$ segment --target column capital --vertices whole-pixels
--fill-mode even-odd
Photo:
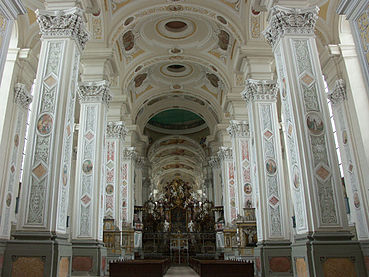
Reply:
[[[225,160],[231,160],[233,159],[232,148],[228,147],[220,147],[218,152],[217,153],[218,156],[220,161]]]
[[[337,105],[341,103],[347,99],[346,85],[344,80],[342,79],[336,80],[335,85],[335,86],[332,92],[328,94],[328,98],[331,102],[333,105]]]
[[[109,138],[124,139],[128,131],[125,126],[124,122],[122,121],[118,121],[112,122],[114,121],[110,121],[107,123],[107,127],[106,134],[107,138]]]
[[[208,161],[209,166],[212,168],[219,168],[220,166],[220,160],[218,156],[211,156]]]
[[[136,159],[136,168],[137,166],[140,170],[141,169],[145,166],[146,162],[146,158],[142,156],[137,156]]]
[[[25,85],[21,83],[17,83],[16,85],[15,83],[14,90],[15,95],[14,98],[14,102],[22,107],[22,108],[27,109],[32,101],[32,96],[27,92],[26,87]]]
[[[70,37],[74,39],[82,50],[84,49],[86,44],[90,37],[90,36],[86,29],[82,14],[84,12],[80,9],[75,7],[70,9],[59,11],[52,11],[36,10],[37,20],[39,24],[40,28],[40,32],[43,37]]]
[[[272,101],[276,101],[278,88],[275,81],[269,80],[260,80],[248,79],[245,83],[245,89],[241,94],[243,98],[247,103],[250,102],[257,100]]]
[[[246,121],[231,120],[230,122],[230,126],[227,129],[227,130],[231,137],[249,137],[250,135],[249,123]]]
[[[276,5],[271,10],[271,15],[269,25],[263,33],[266,39],[273,47],[280,39],[280,38],[286,34],[293,34],[302,35],[300,34],[313,35],[314,33],[315,25],[317,21],[318,17],[319,8],[317,7],[306,8],[302,9],[298,8],[288,8]]]
[[[123,159],[127,160],[134,159],[136,158],[137,154],[138,153],[134,150],[137,148],[133,147],[124,147],[122,152],[123,156]]]
[[[79,94],[79,98],[81,103],[96,102],[103,102],[108,105],[110,101],[112,98],[109,92],[109,87],[110,85],[108,81],[102,80],[104,81],[94,82],[86,82],[79,84],[78,92]]]

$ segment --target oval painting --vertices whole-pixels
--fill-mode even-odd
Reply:
[[[7,207],[10,207],[12,199],[12,197],[11,193],[8,193],[6,200],[6,203]]]
[[[357,208],[361,207],[360,206],[360,202],[359,197],[357,192],[355,192],[353,197],[354,199],[354,206]]]
[[[252,187],[250,183],[246,183],[244,186],[244,192],[247,194],[251,194],[252,190]]]
[[[324,124],[322,120],[318,114],[316,113],[311,113],[309,114],[308,115],[306,121],[308,129],[309,129],[312,135],[321,135],[323,132],[324,128]]]
[[[277,169],[276,162],[272,159],[268,159],[266,162],[266,169],[268,174],[273,175],[275,174]]]
[[[37,124],[37,128],[38,132],[42,135],[47,135],[51,132],[53,123],[53,120],[50,114],[44,114],[40,116],[38,121]]]
[[[90,174],[92,172],[93,166],[92,161],[90,160],[86,160],[83,162],[82,169],[85,174]]]
[[[114,187],[111,185],[107,185],[106,188],[106,193],[108,194],[112,194],[114,190]]]

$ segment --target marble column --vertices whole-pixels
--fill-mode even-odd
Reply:
[[[39,11],[37,15],[42,36],[41,49],[34,91],[35,93],[28,137],[27,154],[25,158],[22,185],[22,189],[17,230],[14,235],[16,239],[8,242],[4,264],[4,273],[6,277],[22,263],[22,274],[29,275],[35,274],[34,264],[38,264],[37,270],[44,272],[45,276],[56,276],[61,269],[70,274],[71,252],[71,247],[67,239],[67,218],[72,152],[74,113],[74,107],[80,55],[88,39],[88,34],[85,30],[82,11],[77,8],[73,8],[56,12],[48,11]]]
[[[253,189],[253,183],[251,179],[251,161],[250,149],[251,141],[249,129],[249,123],[245,121],[232,120],[227,130],[232,138],[232,143],[233,157],[235,166],[236,188],[236,192],[238,195],[239,203],[238,208],[238,212],[240,215],[244,215],[243,208],[249,208],[254,207],[253,202],[253,197],[252,193]]]
[[[16,20],[18,15],[24,14],[27,12],[26,9],[20,0],[3,0],[0,4],[0,85],[2,81],[4,67],[6,59],[10,41],[15,20]]]
[[[256,168],[258,192],[256,196],[256,217],[257,223],[258,245],[255,251],[256,256],[260,263],[260,276],[272,276],[282,272],[287,276],[292,276],[291,258],[291,254],[286,196],[284,185],[284,179],[280,137],[279,136],[279,127],[276,102],[277,98],[277,88],[275,82],[271,81],[263,81],[249,79],[246,82],[245,90],[242,94],[247,103],[248,107],[250,124],[250,130],[253,135],[253,146],[255,149]]]
[[[86,82],[79,85],[80,112],[76,172],[74,207],[74,212],[72,220],[73,265],[73,275],[81,275],[92,274],[96,276],[103,276],[106,266],[106,250],[103,246],[103,226],[104,208],[105,172],[105,137],[107,125],[107,114],[108,104],[111,99],[109,92],[109,84],[106,80],[97,82]],[[91,264],[91,268],[86,267],[81,261]]]
[[[235,181],[235,176],[233,159],[232,148],[228,147],[220,147],[220,150],[218,152],[218,156],[220,160],[222,176],[223,189],[222,194],[223,192],[224,219],[225,224],[227,227],[231,227],[236,219],[239,212],[238,209],[238,198],[237,189]]]
[[[346,86],[344,80],[341,79],[336,81],[334,89],[328,96],[332,104],[332,108],[339,146],[342,160],[342,164],[344,172],[344,180],[347,194],[349,199],[350,209],[356,229],[358,240],[362,242],[363,251],[365,256],[368,256],[369,229],[368,214],[368,202],[365,193],[366,187],[359,175],[358,170],[358,157],[355,151],[352,136],[352,130],[349,117],[350,113],[348,108]]]
[[[25,134],[28,111],[29,111],[29,106],[32,100],[31,96],[27,91],[24,84],[17,83],[14,88],[13,109],[10,117],[12,123],[8,132],[9,141],[8,143],[9,147],[5,157],[3,157],[6,165],[3,169],[3,184],[1,188],[0,213],[1,214],[0,221],[0,259],[3,261],[6,243],[10,238],[10,234],[12,222],[15,218],[15,213],[16,195],[19,185],[25,139]],[[2,268],[2,262],[0,262],[0,268]]]
[[[330,124],[324,86],[314,32],[316,22],[318,18],[318,8],[308,8],[302,9],[274,6],[271,10],[271,14],[268,28],[264,32],[267,41],[272,45],[276,61],[282,107],[282,115],[286,130],[285,135],[289,179],[296,222],[296,234],[292,249],[293,262],[295,275],[306,274],[310,276],[323,276],[328,267],[338,267],[345,263],[344,269],[340,270],[340,274],[349,276],[354,269],[361,276],[366,276],[358,243],[351,241],[345,211],[342,188],[335,147]]]
[[[107,125],[106,140],[107,153],[106,158],[106,181],[104,193],[105,193],[105,199],[104,218],[113,218],[116,227],[120,230],[122,230],[121,212],[121,201],[120,196],[123,185],[122,182],[122,154],[123,148],[124,138],[127,133],[127,130],[124,125],[124,122],[120,121],[114,122],[109,121]]]

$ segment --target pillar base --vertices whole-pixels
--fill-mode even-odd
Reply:
[[[8,240],[0,240],[0,276],[2,276],[2,271],[4,264],[4,259],[6,247]]]
[[[72,276],[105,276],[107,273],[107,250],[102,242],[90,240],[83,241],[79,240],[72,241],[73,258],[72,261]]]
[[[367,276],[362,253],[359,242],[351,240],[352,235],[348,232],[326,232],[322,233],[316,233],[305,235],[299,235],[295,236],[295,241],[292,245],[292,253],[295,276],[309,276],[313,277],[328,276]]]
[[[255,276],[261,277],[278,276],[293,276],[293,272],[291,256],[291,242],[289,241],[279,240],[281,241],[265,241],[258,243],[254,251],[255,255]]]
[[[14,234],[15,240],[9,240],[7,243],[3,266],[3,276],[43,276],[45,277],[70,276],[72,255],[72,248],[67,236],[56,235],[51,233],[39,232],[16,232]]]

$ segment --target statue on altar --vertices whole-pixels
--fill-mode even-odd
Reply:
[[[194,224],[192,220],[190,220],[190,222],[188,224],[188,231],[192,233],[193,231],[194,233]]]
[[[164,232],[168,232],[170,227],[170,223],[165,219],[165,221],[163,225],[163,230]]]

